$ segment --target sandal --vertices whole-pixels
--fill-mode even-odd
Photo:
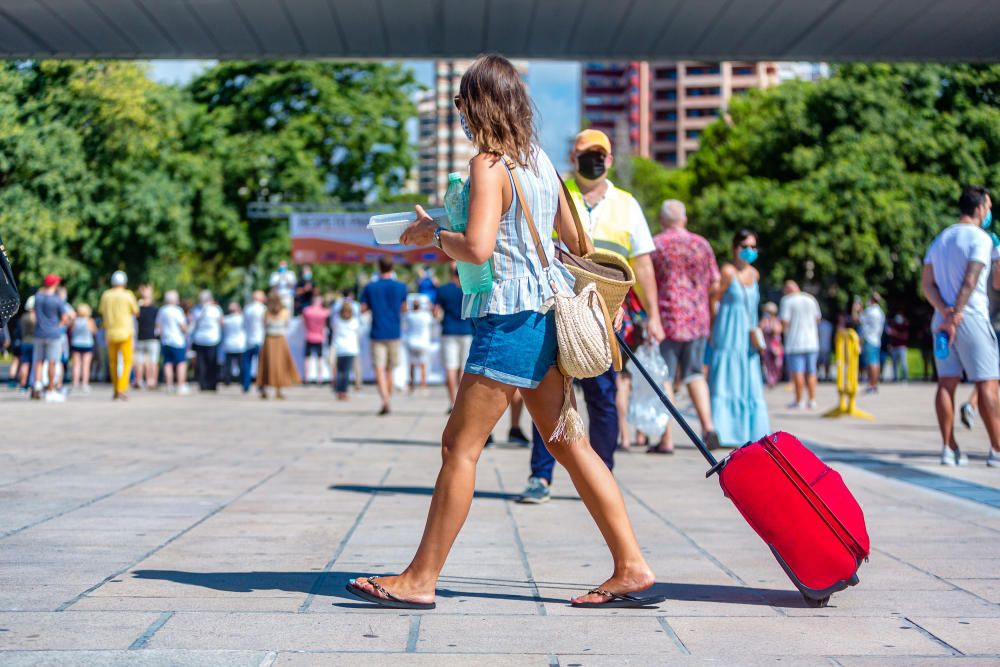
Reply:
[[[381,595],[374,595],[355,584],[355,579],[351,579],[346,586],[347,591],[357,597],[385,608],[420,610],[431,610],[436,608],[436,603],[421,603],[405,601],[396,597],[375,581],[379,576],[369,576],[366,581]]]
[[[667,596],[662,596],[638,597],[628,594],[618,594],[600,589],[596,588],[589,591],[587,595],[596,594],[607,597],[608,601],[595,603],[589,602],[572,602],[570,606],[581,608],[639,608],[657,605],[667,600]]]

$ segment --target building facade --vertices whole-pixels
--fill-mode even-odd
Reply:
[[[417,99],[418,119],[418,151],[417,182],[418,192],[428,197],[429,202],[441,202],[448,184],[448,173],[460,171],[465,179],[468,173],[468,164],[477,151],[466,137],[460,123],[459,113],[454,104],[454,97],[458,95],[461,77],[474,60],[439,60],[434,62],[434,78],[433,89],[424,93]],[[526,61],[512,61],[522,77],[526,78],[528,69]]]
[[[732,96],[742,94],[753,88],[765,88],[779,83],[778,65],[772,62],[635,61],[631,62],[587,62],[582,66],[582,119],[589,126],[606,132],[617,146],[627,139],[632,153],[653,159],[669,167],[681,167],[687,164],[689,156],[698,149],[701,131],[723,113]]]

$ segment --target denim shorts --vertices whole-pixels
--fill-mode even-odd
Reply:
[[[881,364],[881,347],[867,342],[863,342],[862,347],[861,357],[863,364],[869,366]]]
[[[790,353],[786,354],[785,361],[786,367],[789,373],[804,373],[810,375],[815,375],[817,371],[818,352],[807,352],[805,353]]]
[[[170,365],[175,366],[186,361],[186,348],[169,346],[164,344],[161,348],[162,357],[165,365]]]
[[[483,376],[514,387],[530,389],[536,388],[555,363],[558,349],[554,310],[543,315],[534,311],[525,311],[510,315],[498,315],[492,314],[472,319],[474,334],[464,372]]]

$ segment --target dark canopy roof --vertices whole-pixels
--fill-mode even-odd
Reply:
[[[997,61],[1000,24],[999,0],[0,0],[0,57],[241,58],[357,57],[390,58],[468,57],[484,51],[498,51],[513,57],[575,59],[917,60],[954,61]]]

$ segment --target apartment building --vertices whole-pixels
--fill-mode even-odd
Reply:
[[[764,62],[634,61],[630,62],[587,62],[582,66],[582,118],[592,127],[606,131],[616,144],[627,138],[633,153],[653,159],[669,167],[686,165],[690,155],[697,150],[702,130],[723,113],[730,99],[753,88],[765,88],[779,83],[777,63]]]

